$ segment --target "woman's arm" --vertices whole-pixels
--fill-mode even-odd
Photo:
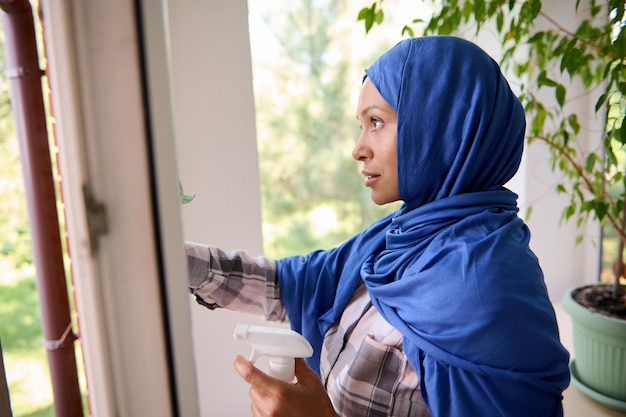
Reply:
[[[211,309],[218,308],[225,308],[235,311],[253,314],[272,321],[287,321],[286,311],[280,298],[280,290],[278,284],[275,261],[261,256],[253,257],[242,251],[235,251],[227,252],[212,246],[186,242],[185,245],[188,263],[188,269],[189,289],[199,303]]]

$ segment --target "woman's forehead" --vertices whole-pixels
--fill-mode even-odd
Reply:
[[[366,79],[361,86],[358,103],[357,104],[357,118],[358,118],[373,108],[377,108],[384,111],[390,111],[395,112],[382,96],[374,84],[368,79]]]

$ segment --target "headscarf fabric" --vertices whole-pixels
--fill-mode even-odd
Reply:
[[[433,416],[562,416],[561,393],[569,384],[568,354],[560,342],[554,311],[549,301],[539,262],[529,248],[530,232],[518,215],[517,196],[504,187],[520,166],[526,120],[521,105],[494,61],[474,43],[450,36],[433,36],[404,40],[384,54],[365,72],[382,96],[398,115],[397,156],[399,188],[403,206],[336,248],[278,261],[279,286],[292,328],[304,334],[316,351],[308,363],[319,372],[319,354],[325,332],[338,320],[358,285],[364,281],[373,304],[383,317],[403,334],[403,346],[410,364],[421,376],[421,394]]]

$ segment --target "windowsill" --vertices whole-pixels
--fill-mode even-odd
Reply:
[[[591,416],[598,417],[622,417],[626,415],[625,413],[607,407],[592,399],[583,393],[570,383],[570,386],[564,391],[564,415],[568,417],[587,417]],[[569,316],[562,308],[560,304],[556,303],[554,305],[560,330],[561,340],[563,344],[568,350],[573,357],[572,330],[572,324]]]

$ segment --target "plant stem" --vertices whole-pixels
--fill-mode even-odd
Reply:
[[[540,10],[539,14],[549,22],[555,27],[557,31],[563,34],[567,37],[571,39],[576,39],[578,45],[582,44],[589,48],[591,48],[599,54],[603,53],[602,45],[599,45],[593,42],[588,39],[583,38],[572,32],[566,29],[555,20],[544,12]],[[615,55],[612,51],[608,51],[608,55],[612,57]]]
[[[559,145],[551,141],[543,136],[537,135],[530,138],[539,140],[545,143],[559,153],[575,171],[577,176],[581,179],[587,191],[594,195],[594,189],[590,179],[585,175],[583,166],[575,160],[566,150],[565,147]],[[623,243],[626,238],[626,219],[622,219],[621,223],[610,211],[605,214],[605,217],[618,234],[619,241]],[[603,186],[602,194],[604,199],[610,203],[610,205],[614,205],[615,203],[612,197]]]
[[[620,278],[623,273],[623,262],[624,242],[626,239],[624,232],[626,229],[626,206],[625,204],[622,213],[621,219],[616,219],[609,212],[605,215],[609,222],[617,232],[618,236],[617,261],[616,262],[615,277],[612,292],[612,299],[617,300],[620,295]],[[582,166],[576,162],[570,154],[561,146],[553,142],[542,136],[535,136],[534,139],[539,139],[557,151],[562,157],[566,159],[570,165],[576,172],[579,178],[581,178],[587,189],[593,194],[593,187],[590,181],[584,173]],[[603,190],[604,198],[612,200],[610,194]]]

